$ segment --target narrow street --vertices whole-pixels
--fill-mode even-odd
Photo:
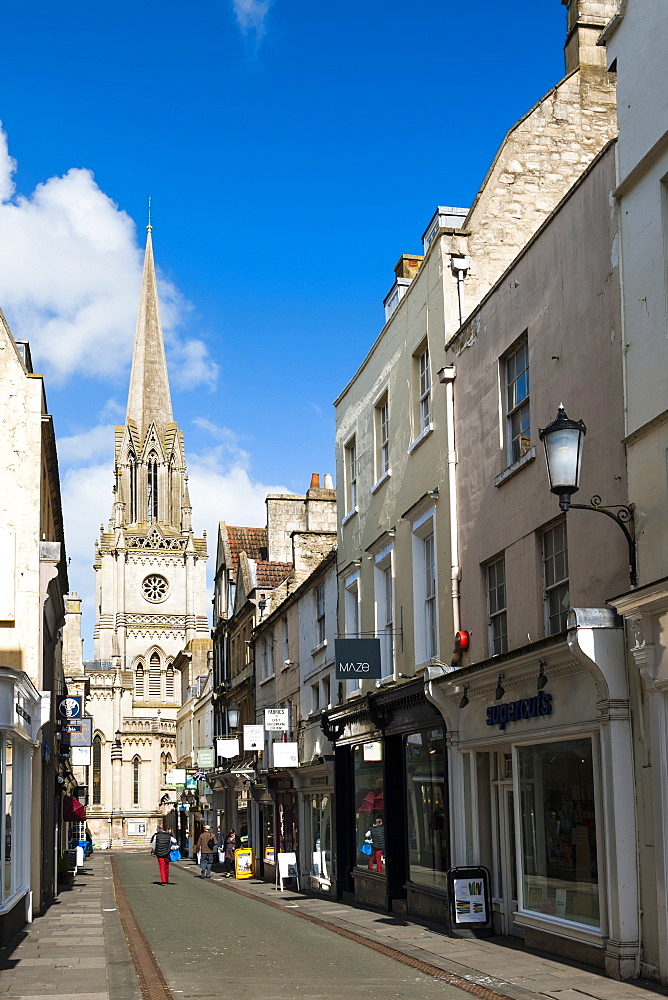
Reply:
[[[230,890],[225,881],[203,881],[191,873],[197,869],[170,866],[170,886],[157,886],[157,867],[154,859],[145,854],[116,854],[116,862],[131,906],[169,987],[176,998],[205,998],[232,995],[238,1000],[255,1000],[266,995],[285,1000],[302,997],[316,1000],[343,997],[371,1000],[463,997],[468,994],[321,927]]]

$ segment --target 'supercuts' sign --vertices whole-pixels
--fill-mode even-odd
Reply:
[[[335,639],[336,679],[378,679],[382,678],[381,663],[380,642],[379,638],[368,638],[364,639]]]

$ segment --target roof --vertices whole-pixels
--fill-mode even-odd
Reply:
[[[257,588],[273,589],[280,585],[290,574],[293,569],[292,563],[284,562],[273,562],[258,560],[256,563],[256,572]]]
[[[226,525],[232,563],[231,568],[236,578],[239,562],[239,551],[245,551],[248,557],[256,561],[267,555],[267,528],[238,527]]]

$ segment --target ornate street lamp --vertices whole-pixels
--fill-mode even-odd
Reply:
[[[627,525],[633,529],[634,521],[632,509],[625,505],[603,505],[600,496],[594,495],[588,504],[571,504],[571,497],[579,488],[583,444],[586,428],[582,420],[574,421],[568,418],[562,405],[560,405],[555,420],[546,427],[539,430],[539,436],[544,445],[551,492],[559,496],[559,505],[562,511],[566,512],[570,509],[580,509],[603,513],[617,523],[623,532],[627,541],[629,553],[629,568],[631,587],[637,584],[635,540]]]
[[[227,713],[228,731],[231,732],[235,731],[237,729],[239,722],[240,710],[237,708],[228,708]]]

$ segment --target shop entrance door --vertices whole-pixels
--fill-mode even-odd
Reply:
[[[517,848],[514,803],[514,793],[512,782],[502,781],[497,783],[498,826],[499,842],[498,846],[500,911],[502,918],[502,933],[524,937],[524,930],[515,924],[514,917],[518,908]]]

